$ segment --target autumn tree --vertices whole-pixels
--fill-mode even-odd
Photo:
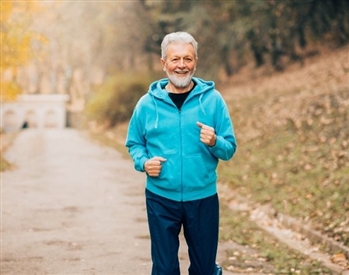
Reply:
[[[46,38],[30,29],[30,27],[32,20],[32,15],[39,12],[39,8],[35,2],[8,2],[1,2],[1,17],[0,21],[1,31],[0,33],[2,42],[1,47],[1,64],[0,62],[2,82],[1,83],[1,101],[12,100],[22,91],[16,80],[18,68],[28,62],[32,57],[33,53],[31,49],[31,43],[35,41],[42,43],[46,42]]]

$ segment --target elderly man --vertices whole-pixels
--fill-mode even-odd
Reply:
[[[175,32],[165,36],[161,45],[161,63],[168,78],[151,83],[148,93],[140,99],[135,108],[129,125],[126,143],[136,170],[146,173],[146,184],[145,191],[147,211],[151,242],[152,275],[179,275],[180,271],[178,258],[179,234],[182,227],[187,244],[190,262],[189,275],[211,275],[222,274],[222,270],[216,263],[219,229],[219,201],[217,193],[217,175],[216,170],[219,160],[230,160],[235,153],[237,146],[232,123],[227,106],[220,93],[216,90],[213,82],[194,77],[198,58],[197,52],[198,44],[192,36],[185,32]]]

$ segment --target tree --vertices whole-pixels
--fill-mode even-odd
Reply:
[[[14,2],[1,2],[1,19],[0,23],[1,27],[1,32],[0,32],[2,44],[1,47],[1,62],[0,64],[2,81],[1,94],[1,101],[12,100],[22,91],[16,80],[18,68],[24,65],[32,58],[33,52],[31,48],[31,44],[34,40],[40,43],[46,43],[46,38],[38,33],[31,30],[29,27],[32,21],[32,15],[41,11],[35,2],[22,2],[18,3]]]

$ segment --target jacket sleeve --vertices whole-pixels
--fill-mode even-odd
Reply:
[[[137,109],[135,109],[130,121],[127,134],[125,146],[128,148],[128,151],[134,163],[134,167],[137,171],[144,172],[144,165],[145,161],[149,159],[147,152],[146,145],[146,141],[143,135],[143,130],[142,123],[138,116]]]
[[[210,148],[211,153],[220,159],[224,160],[228,160],[232,158],[235,153],[237,148],[237,144],[232,121],[230,117],[229,111],[227,106],[222,97],[221,99],[221,103],[219,108],[216,113],[216,123],[215,127],[216,137],[216,144]]]

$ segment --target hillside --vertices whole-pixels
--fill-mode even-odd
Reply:
[[[220,165],[221,181],[228,183],[232,189],[258,203],[269,204],[277,211],[300,219],[338,242],[349,245],[349,97],[349,46],[330,51],[324,51],[319,55],[308,58],[303,64],[295,63],[280,73],[271,73],[266,68],[256,69],[247,67],[219,88],[229,104],[239,145],[238,151],[233,161]]]

